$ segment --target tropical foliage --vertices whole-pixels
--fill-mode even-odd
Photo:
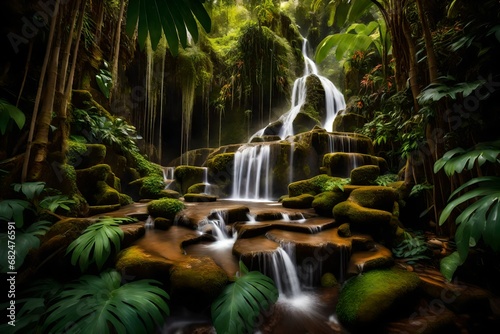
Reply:
[[[178,53],[179,42],[185,48],[188,42],[187,30],[196,42],[198,39],[198,31],[197,20],[208,33],[211,29],[211,20],[203,5],[204,0],[193,0],[179,1],[157,0],[150,1],[146,4],[146,0],[130,0],[128,5],[127,16],[127,31],[131,36],[137,28],[137,33],[139,45],[143,48],[149,36],[153,50],[156,49],[163,33],[166,37],[169,47],[171,53],[175,55]]]
[[[480,176],[467,181],[455,190],[451,195],[448,203],[441,214],[439,221],[440,225],[444,224],[450,217],[452,213],[457,211],[461,213],[454,219],[458,227],[455,234],[455,242],[458,250],[441,261],[441,271],[450,281],[457,268],[464,263],[468,256],[469,248],[477,245],[481,239],[496,252],[500,251],[500,176]],[[434,168],[435,173],[443,168],[448,176],[481,167],[488,162],[495,164],[500,163],[500,141],[481,143],[468,150],[457,148],[447,152],[443,157],[436,162]]]
[[[253,332],[256,320],[261,311],[266,309],[278,300],[278,292],[272,279],[257,271],[249,271],[242,261],[240,261],[240,276],[235,277],[235,282],[227,286],[219,296],[212,304],[211,311],[213,323],[215,328],[218,333],[236,334]]]
[[[165,300],[169,298],[168,294],[158,286],[159,282],[152,280],[138,280],[121,285],[122,276],[117,272],[110,270],[102,272],[99,276],[89,275],[83,276],[75,282],[67,284],[57,296],[56,300],[47,310],[46,314],[48,315],[43,324],[43,331],[73,333],[152,333],[156,327],[162,324],[165,318],[170,312]]]
[[[23,199],[7,199],[0,201],[0,221],[8,224],[5,232],[0,233],[0,272],[5,272],[19,269],[22,265],[29,251],[40,246],[40,237],[44,235],[52,224],[50,221],[42,220],[41,217],[45,212],[54,212],[59,209],[63,211],[69,211],[69,205],[76,203],[64,195],[47,195],[51,190],[45,186],[45,182],[28,182],[19,184],[13,184],[14,191],[22,195]],[[15,263],[14,267],[9,266],[10,262]],[[26,221],[25,216],[30,218]]]
[[[74,265],[78,264],[82,272],[85,272],[94,262],[100,271],[113,251],[116,253],[119,252],[124,235],[123,231],[118,227],[122,223],[129,223],[136,220],[132,218],[119,218],[103,217],[97,222],[88,227],[81,236],[74,240],[67,248],[67,254],[72,253],[71,262]]]
[[[0,134],[5,135],[6,131],[11,119],[16,124],[19,129],[23,128],[26,118],[23,112],[15,106],[11,104],[5,100],[0,98]]]

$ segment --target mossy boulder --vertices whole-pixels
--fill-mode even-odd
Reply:
[[[334,274],[333,273],[327,272],[321,276],[321,280],[320,280],[322,288],[323,287],[333,287],[337,285],[338,283],[336,278]]]
[[[204,194],[192,193],[188,193],[184,195],[184,200],[187,202],[214,202],[217,200],[217,196],[210,195]]]
[[[98,181],[96,185],[96,191],[88,202],[98,206],[107,205],[120,204],[120,193],[115,189],[111,187],[104,181]]]
[[[327,217],[333,217],[333,210],[334,206],[341,202],[346,200],[348,196],[346,193],[339,189],[334,189],[336,190],[323,192],[315,196],[313,202],[310,204],[317,214]]]
[[[169,219],[174,220],[176,215],[186,207],[183,202],[177,199],[169,198],[163,198],[161,199],[153,200],[148,204],[147,209],[149,214],[153,217],[161,217]]]
[[[366,165],[377,165],[380,169],[380,173],[385,173],[388,169],[388,165],[385,159],[367,154],[340,152],[333,153],[324,154],[322,164],[329,175],[339,177],[349,177],[352,169]]]
[[[306,193],[298,196],[285,198],[282,202],[282,206],[286,208],[294,208],[298,209],[303,208],[311,208],[312,203],[315,197],[313,195],[309,194]]]
[[[380,167],[377,165],[365,165],[353,169],[350,174],[351,182],[352,185],[373,185],[375,181],[380,174]]]
[[[211,257],[187,257],[185,261],[178,263],[171,269],[170,274],[171,290],[170,294],[173,302],[183,305],[190,309],[199,311],[205,309],[223,290],[229,281],[226,272],[215,263]]]
[[[135,280],[144,279],[155,279],[168,286],[170,271],[174,264],[174,262],[163,257],[147,253],[146,251],[139,246],[135,245],[121,251],[117,256],[117,260],[115,266],[117,270],[127,277],[131,277]]]
[[[68,154],[68,163],[75,167],[77,169],[81,169],[88,168],[95,165],[101,164],[104,162],[106,155],[106,146],[102,144],[86,144],[73,141],[69,141]]]
[[[348,132],[354,132],[359,129],[363,127],[363,126],[367,121],[365,117],[359,114],[353,113],[349,113],[342,111],[337,114],[334,120],[333,125],[333,131]]]
[[[165,183],[162,176],[157,175],[151,175],[140,179],[141,185],[139,191],[139,197],[147,199],[157,199],[163,197],[162,192],[165,188]]]
[[[378,239],[392,239],[397,228],[397,225],[393,227],[392,213],[382,210],[366,208],[350,200],[339,203],[333,208],[333,213],[335,220],[339,223],[350,223],[350,227],[352,231],[369,234]]]
[[[340,237],[342,237],[347,238],[352,236],[349,223],[342,223],[338,228],[337,232]]]
[[[344,179],[336,177],[332,177],[324,174],[321,174],[316,176],[309,179],[303,180],[298,181],[290,183],[288,187],[288,193],[290,197],[294,197],[303,194],[307,194],[316,195],[326,191],[331,191],[339,188],[339,185],[342,186],[346,183]]]
[[[99,164],[86,169],[76,170],[76,177],[78,188],[91,206],[113,205],[120,204],[120,194],[118,188],[120,188],[120,182],[113,173],[109,165],[103,164]]]
[[[373,330],[371,326],[378,325],[386,320],[400,316],[402,311],[410,311],[414,305],[416,293],[420,285],[420,278],[414,273],[396,269],[387,269],[383,270],[373,270],[349,279],[341,289],[336,310],[339,321],[350,330]]]
[[[175,179],[178,184],[180,188],[180,193],[184,194],[188,193],[188,189],[193,185],[199,183],[203,183],[205,178],[205,173],[207,172],[206,168],[199,167],[193,166],[188,166],[182,165],[175,168],[174,175]]]
[[[387,187],[383,186],[365,186],[354,190],[350,193],[349,200],[354,202],[364,207],[369,208],[387,211],[392,213],[394,208],[394,204],[398,199],[398,194],[394,188]]]
[[[164,230],[168,230],[173,224],[171,220],[162,217],[158,217],[154,219],[154,227],[155,229]]]

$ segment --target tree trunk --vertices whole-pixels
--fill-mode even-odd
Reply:
[[[49,36],[44,60],[39,80],[37,92],[29,131],[27,147],[25,155],[21,177],[21,182],[25,182],[27,179],[28,169],[30,165],[31,151],[33,146],[33,142],[32,142],[38,117],[38,111],[41,99],[42,92],[44,85],[45,77],[48,65],[49,60],[51,55],[52,47],[56,25],[58,18],[60,4],[60,0],[56,0],[55,6],[51,23],[49,32]]]
[[[117,23],[116,32],[114,40],[115,42],[113,51],[114,51],[111,74],[112,74],[113,85],[110,94],[110,101],[115,94],[117,90],[118,86],[118,72],[119,54],[120,50],[121,32],[122,22],[124,15],[125,5],[125,1],[122,1],[121,4],[120,11]]]

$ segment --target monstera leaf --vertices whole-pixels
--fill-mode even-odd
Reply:
[[[278,292],[272,279],[257,271],[249,272],[245,265],[240,260],[240,271],[243,275],[236,278],[235,282],[227,286],[225,289],[214,302],[211,309],[213,323],[217,333],[232,334],[252,332],[255,324],[255,320],[262,310],[267,309],[271,304],[276,302],[278,297]]]
[[[152,47],[155,50],[164,32],[171,52],[175,56],[178,52],[179,40],[183,48],[187,46],[187,29],[196,42],[198,38],[198,31],[197,20],[208,33],[211,28],[211,20],[203,5],[204,0],[184,0],[180,1],[162,0],[130,0],[127,12],[127,31],[131,36],[137,28],[139,45],[143,48],[149,35]]]
[[[160,282],[153,280],[139,280],[121,285],[121,275],[114,270],[102,272],[100,276],[88,275],[81,277],[77,282],[68,284],[58,296],[59,297],[53,305],[48,308],[47,312],[48,316],[45,321],[42,332],[59,333],[98,333],[102,334],[115,333],[121,334],[125,333],[144,334],[153,333],[157,326],[162,324],[169,313],[169,309],[165,300],[170,298],[163,289],[154,285]]]

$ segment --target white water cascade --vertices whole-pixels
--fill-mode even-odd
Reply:
[[[275,159],[271,153],[271,145],[252,143],[253,138],[264,134],[265,128],[260,130],[250,137],[248,144],[241,146],[235,154],[235,159],[232,194],[232,199],[257,200],[270,200],[273,196],[273,187],[272,172],[275,163]],[[304,39],[302,50],[305,63],[305,68],[303,76],[297,79],[294,84],[292,94],[292,108],[278,119],[282,124],[279,134],[280,139],[284,139],[288,136],[294,135],[293,128],[293,122],[306,100],[306,83],[308,76],[314,75],[321,81],[325,94],[326,117],[323,127],[330,132],[332,131],[333,122],[338,111],[345,108],[345,101],[343,96],[331,81],[319,74],[316,64],[307,56],[307,40]],[[289,156],[290,162],[290,166],[293,166],[293,155],[294,145],[292,142]],[[289,178],[288,183],[293,182],[293,168],[289,168]]]
[[[234,232],[230,235],[227,230],[225,222],[226,220],[222,212],[217,211],[213,211],[210,215],[214,219],[206,218],[201,222],[199,224],[199,229],[201,232],[205,232],[209,229],[212,229],[212,234],[215,238],[215,242],[211,246],[218,249],[223,248],[227,248],[232,247],[237,238],[237,234],[238,233]]]

